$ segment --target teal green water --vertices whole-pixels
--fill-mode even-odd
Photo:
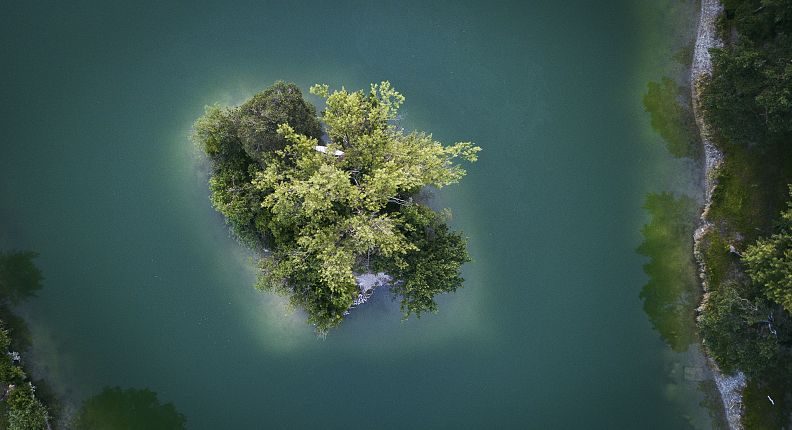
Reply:
[[[0,20],[0,129],[4,132],[0,157],[0,248],[34,249],[46,278],[44,290],[24,307],[34,338],[33,356],[37,375],[46,377],[73,407],[106,385],[151,389],[186,415],[189,428],[503,428],[674,429],[687,427],[690,417],[706,416],[695,392],[681,393],[670,370],[682,362],[653,330],[638,293],[648,280],[642,269],[647,257],[635,253],[647,215],[642,207],[647,192],[695,190],[690,164],[669,157],[641,105],[646,83],[666,74],[680,34],[690,32],[696,4],[689,1],[547,1],[521,2],[323,2],[310,3],[238,2],[25,2],[6,6]],[[403,126],[431,131],[442,141],[473,140],[485,150],[462,184],[442,191],[437,200],[455,212],[454,225],[467,233],[474,262],[465,267],[466,288],[442,299],[440,314],[401,323],[397,307],[381,294],[323,340],[278,298],[253,291],[248,254],[232,240],[208,200],[206,167],[187,139],[191,123],[212,102],[236,103],[278,79],[292,80],[305,89],[316,81],[355,89],[388,78],[406,97]]]

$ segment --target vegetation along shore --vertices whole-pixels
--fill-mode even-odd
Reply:
[[[792,299],[792,211],[788,205],[792,178],[792,2],[780,0],[702,0],[701,16],[692,71],[694,109],[704,145],[706,198],[701,225],[695,234],[695,252],[700,265],[705,294],[699,312],[698,323],[706,350],[720,374],[717,380],[731,429],[774,429],[788,426],[792,409],[791,323]]]

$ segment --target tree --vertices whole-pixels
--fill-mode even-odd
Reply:
[[[32,385],[24,383],[10,390],[6,401],[9,407],[8,418],[8,430],[44,430],[48,428],[47,424],[48,416],[46,409],[34,395]]]
[[[372,258],[387,262],[382,264],[401,274],[412,274],[395,291],[403,293],[403,308],[408,312],[436,309],[424,296],[433,291],[423,286],[424,293],[418,295],[419,276],[436,280],[451,275],[447,281],[454,285],[460,264],[468,257],[455,259],[456,254],[448,253],[443,263],[453,267],[450,271],[440,265],[435,267],[434,278],[429,277],[429,269],[407,271],[406,255],[420,251],[419,244],[429,247],[431,242],[415,243],[405,234],[427,226],[413,226],[398,208],[425,186],[441,187],[457,182],[466,172],[455,162],[457,158],[475,161],[479,148],[466,141],[445,147],[427,134],[418,132],[406,133],[392,123],[404,98],[386,82],[372,86],[369,93],[341,90],[330,93],[327,86],[315,85],[311,91],[327,100],[323,118],[329,140],[324,152],[316,150],[320,143],[316,138],[298,133],[288,124],[281,125],[278,132],[290,143],[282,150],[276,152],[264,170],[254,180],[254,185],[267,195],[261,204],[271,215],[269,228],[275,240],[276,254],[272,265],[265,266],[262,288],[289,293],[293,302],[308,310],[310,320],[321,330],[337,325],[359,293],[354,274],[357,270],[366,270]],[[446,232],[436,224],[437,231]]]
[[[278,81],[274,85],[255,95],[249,100],[239,107],[234,116],[238,125],[237,134],[247,155],[253,160],[262,161],[272,151],[283,149],[288,143],[277,130],[280,125],[287,123],[296,130],[305,135],[317,139],[321,137],[321,127],[316,117],[316,111],[313,105],[304,100],[300,89],[293,83]]]
[[[28,382],[24,371],[11,357],[12,342],[14,347],[25,347],[29,345],[29,331],[23,320],[12,313],[9,308],[9,304],[17,304],[23,300],[35,295],[35,291],[41,288],[43,276],[33,260],[38,254],[31,251],[0,252],[0,313],[5,321],[0,321],[0,382],[9,388],[8,395],[5,399],[7,409],[2,418],[9,430],[32,430],[47,429],[48,411],[35,395],[33,386]],[[8,329],[10,325],[16,337],[11,339]]]
[[[402,213],[413,228],[409,235],[410,242],[416,246],[404,255],[404,265],[389,268],[396,279],[403,280],[394,286],[393,292],[402,297],[401,308],[406,318],[412,314],[419,316],[424,312],[437,312],[437,304],[434,298],[438,294],[454,292],[462,286],[463,280],[459,272],[460,266],[470,260],[467,252],[465,240],[459,233],[451,231],[436,213],[423,206],[414,205],[402,208]]]
[[[224,164],[237,166],[232,169],[216,170],[210,182],[216,207],[226,215],[232,225],[242,225],[266,241],[272,253],[260,263],[259,288],[287,295],[292,304],[307,310],[309,320],[321,332],[338,325],[360,292],[355,274],[370,271],[375,265],[399,276],[395,290],[403,296],[403,308],[407,315],[437,309],[431,298],[436,293],[455,290],[460,285],[459,266],[468,259],[461,236],[453,233],[426,208],[419,209],[413,198],[425,186],[440,188],[457,182],[466,174],[458,160],[476,161],[479,148],[466,141],[446,147],[424,132],[406,132],[395,124],[404,97],[385,82],[371,86],[368,92],[342,90],[331,92],[326,85],[315,85],[310,91],[326,100],[322,115],[326,136],[324,141],[305,120],[304,111],[290,112],[278,118],[277,136],[248,130],[270,130],[272,116],[250,114],[250,106],[260,106],[266,98],[257,98],[240,106],[240,127],[249,131],[228,132],[232,109],[224,113],[211,109],[196,124],[197,139],[208,155],[232,161],[239,156],[226,147],[242,142],[248,158],[253,147],[261,161],[253,166],[233,161]],[[433,259],[435,266],[409,269],[419,255]],[[269,144],[251,147],[252,135],[267,136]],[[431,240],[425,237],[428,228],[434,232]]]
[[[118,387],[106,387],[102,392],[86,400],[77,413],[72,424],[73,430],[180,430],[185,429],[186,418],[171,404],[160,404],[155,392],[145,389],[122,389]]]
[[[743,43],[735,47],[732,51],[722,48],[711,50],[713,66],[712,78],[705,84],[701,93],[702,104],[708,121],[721,133],[733,143],[747,143],[764,142],[767,137],[767,130],[765,126],[764,109],[756,103],[756,98],[765,86],[763,72],[766,67],[766,60],[761,52],[747,44]]]
[[[280,124],[289,123],[296,132],[316,138],[321,137],[321,127],[316,117],[316,109],[304,99],[296,84],[279,82],[257,94],[238,108],[222,108],[216,105],[207,107],[204,114],[194,125],[193,140],[210,158],[213,172],[210,180],[211,200],[214,207],[225,216],[227,222],[236,236],[245,244],[258,249],[264,246],[266,232],[256,226],[265,222],[260,211],[262,194],[252,186],[252,179],[262,168],[273,151],[281,149],[288,143],[276,130]]]
[[[743,256],[743,260],[748,267],[747,272],[753,281],[762,287],[768,298],[783,306],[786,311],[792,313],[792,200],[788,204],[788,209],[781,214],[778,233],[774,234],[767,238],[760,239],[754,244],[746,249]],[[790,186],[790,195],[792,198],[792,186]]]
[[[721,24],[723,32],[722,36],[728,39],[731,27],[740,34],[738,41],[731,46],[712,50],[713,73],[711,80],[703,87],[702,102],[707,120],[732,143],[786,144],[792,131],[792,22],[792,3],[787,0],[723,0],[727,12]]]
[[[732,285],[725,285],[721,289],[710,292],[706,303],[706,307],[699,320],[699,324],[706,348],[724,372],[728,374],[741,370],[748,374],[757,374],[770,365],[777,356],[779,347],[777,339],[769,331],[766,323],[769,310],[767,304],[760,300],[756,303],[741,296],[736,287]]]
[[[0,321],[0,382],[3,386],[8,387],[8,394],[4,400],[6,407],[3,411],[0,426],[11,430],[42,430],[47,428],[47,422],[49,415],[46,408],[35,396],[33,386],[27,382],[27,377],[23,369],[12,360],[11,349],[12,340],[2,321]]]

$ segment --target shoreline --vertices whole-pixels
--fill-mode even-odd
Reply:
[[[707,268],[701,251],[701,240],[714,226],[708,221],[708,214],[712,199],[713,192],[717,186],[716,174],[723,161],[723,153],[712,143],[710,127],[704,119],[700,109],[699,87],[706,78],[712,75],[712,66],[709,49],[723,46],[716,33],[716,20],[724,10],[719,0],[702,0],[690,77],[693,113],[699,132],[704,151],[704,205],[700,218],[700,223],[694,233],[694,256],[698,266],[701,285],[704,292],[697,312],[700,314],[706,311],[709,293],[706,277]],[[730,430],[742,430],[743,401],[742,392],[746,385],[745,375],[740,371],[731,376],[723,374],[712,359],[707,355],[707,359],[713,374],[713,378],[720,393],[726,417]]]

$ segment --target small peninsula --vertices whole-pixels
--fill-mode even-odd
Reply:
[[[304,309],[319,334],[339,325],[351,308],[365,301],[373,291],[371,279],[389,284],[393,295],[400,298],[404,317],[437,311],[436,295],[455,291],[462,286],[461,265],[469,260],[464,236],[447,226],[448,213],[432,211],[418,194],[427,187],[439,188],[456,183],[467,173],[459,162],[475,162],[480,148],[467,141],[445,146],[423,131],[406,131],[398,126],[398,110],[406,99],[387,82],[372,84],[369,91],[330,90],[327,85],[314,85],[310,92],[326,101],[321,118],[294,83],[277,82],[236,108],[209,107],[195,123],[193,139],[211,160],[211,200],[240,241],[261,253],[257,288],[287,296],[292,306]]]

